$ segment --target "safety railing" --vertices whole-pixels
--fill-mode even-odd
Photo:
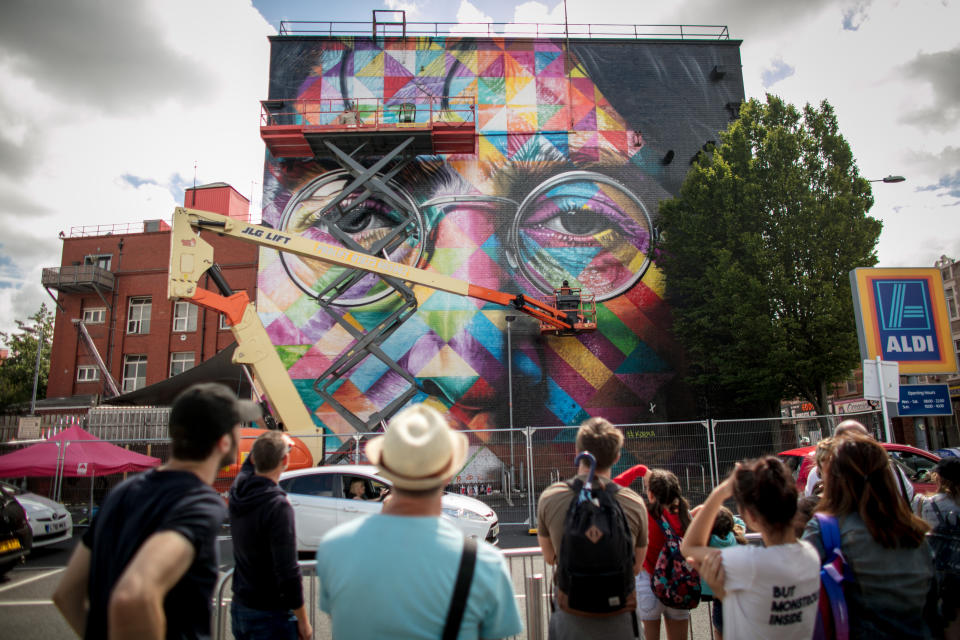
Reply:
[[[553,566],[545,564],[540,547],[529,547],[503,550],[510,574],[515,597],[524,620],[524,632],[512,638],[519,640],[542,640],[546,638],[551,611],[551,586],[553,579]],[[320,585],[316,572],[316,561],[299,561],[304,582],[304,598],[313,631],[313,638],[326,640],[333,637],[328,617],[319,615],[318,596]],[[230,630],[230,605],[232,598],[232,588],[233,568],[220,575],[213,594],[213,609],[212,628],[214,640],[226,640],[232,637]],[[691,611],[689,638],[713,638],[713,633],[708,605],[704,604]],[[752,534],[747,534],[751,544],[760,544],[758,537]]]
[[[378,98],[328,99],[277,98],[261,101],[261,126],[270,127],[294,125],[333,129],[377,129],[386,127],[416,129],[427,129],[440,124],[451,126],[473,124],[476,120],[476,100],[472,97],[457,97],[443,98],[426,96],[397,98],[385,100]]]
[[[583,23],[571,23],[463,22],[407,22],[402,26],[397,23],[376,23],[361,21],[281,21],[278,35],[321,36],[362,36],[385,37],[423,36],[486,37],[620,39],[665,39],[726,40],[730,38],[728,26],[724,25],[643,24]]]

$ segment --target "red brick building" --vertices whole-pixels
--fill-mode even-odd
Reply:
[[[201,363],[232,343],[234,339],[219,314],[183,301],[173,302],[166,298],[170,235],[169,224],[161,220],[148,220],[143,223],[73,228],[68,238],[64,237],[60,268],[43,269],[43,285],[57,298],[57,305],[47,398],[100,394],[105,397],[113,395],[107,371],[122,394],[168,378]],[[212,245],[226,280],[235,291],[244,290],[255,300],[258,248],[254,245],[211,233],[204,236]],[[226,183],[215,183],[186,190],[185,206],[249,220],[249,201]],[[201,285],[212,290],[216,289],[207,276]]]

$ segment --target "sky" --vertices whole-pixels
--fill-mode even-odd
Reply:
[[[268,92],[269,36],[278,32],[281,20],[370,22],[374,9],[405,9],[408,21],[564,23],[564,2],[493,0],[395,0],[343,3],[326,0],[52,0],[3,0],[0,19],[0,331],[8,331],[51,299],[40,284],[42,268],[60,266],[60,234],[82,226],[133,223],[170,216],[189,185],[225,181],[251,200],[254,217],[258,216],[265,149],[259,137],[259,102]],[[960,260],[960,29],[960,0],[566,0],[569,24],[726,24],[731,38],[739,40],[747,98],[773,93],[798,106],[829,100],[864,178],[905,175],[903,184],[874,183],[875,204],[870,213],[885,223],[878,247],[879,267],[930,266],[942,255]]]

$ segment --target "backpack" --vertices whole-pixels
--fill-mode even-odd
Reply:
[[[838,522],[835,517],[816,512],[815,516],[819,523],[821,539],[826,555],[826,561],[822,566],[820,573],[821,585],[817,618],[814,631],[814,640],[846,640],[849,636],[849,615],[844,594],[843,583],[853,581],[852,572],[841,551],[841,540]]]
[[[634,547],[630,530],[623,510],[615,496],[621,487],[610,481],[605,488],[598,482],[593,481],[595,461],[590,453],[583,452],[575,459],[575,465],[583,456],[588,456],[592,466],[585,482],[577,477],[565,483],[574,494],[567,512],[556,571],[557,603],[560,608],[571,613],[590,616],[616,615],[635,607],[634,580]]]
[[[951,621],[957,612],[960,589],[960,515],[954,511],[949,511],[945,514],[942,513],[935,499],[927,499],[938,519],[938,523],[926,537],[934,556],[934,576],[937,599],[938,614],[943,621]]]
[[[697,571],[689,565],[680,549],[681,539],[673,530],[668,521],[662,516],[659,522],[665,536],[665,543],[659,555],[651,577],[651,587],[654,594],[664,605],[677,609],[693,609],[699,604],[701,596],[701,579]]]

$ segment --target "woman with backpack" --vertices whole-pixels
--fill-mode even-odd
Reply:
[[[850,578],[844,585],[843,592],[849,614],[849,637],[877,639],[931,638],[932,632],[924,613],[932,581],[933,567],[930,549],[925,538],[929,525],[912,513],[907,502],[899,493],[885,448],[870,437],[859,433],[850,433],[836,437],[822,464],[824,489],[817,510],[818,517],[809,521],[803,537],[815,547],[823,562],[829,558],[822,540],[828,532],[821,523],[822,516],[828,517],[827,526],[839,528],[840,551],[849,568]]]
[[[809,640],[813,634],[820,589],[820,563],[816,552],[810,544],[798,541],[793,525],[797,504],[797,487],[789,471],[779,459],[773,456],[739,464],[730,476],[713,490],[691,524],[681,548],[686,556],[693,559],[711,586],[716,597],[722,600],[723,636],[740,640],[776,638],[780,640]],[[736,501],[741,515],[749,527],[761,533],[765,546],[739,545],[718,550],[708,546],[711,530],[722,503],[732,497]]]
[[[930,496],[916,495],[913,504],[915,513],[927,522],[932,529],[927,541],[933,549],[941,622],[945,626],[944,637],[948,640],[960,640],[960,457],[945,457],[938,462],[932,474],[937,486],[937,492]]]
[[[666,470],[655,469],[639,475],[645,476],[646,493],[648,500],[648,545],[642,570],[636,577],[637,613],[642,622],[645,640],[660,640],[660,619],[664,617],[667,640],[682,640],[686,637],[690,614],[689,610],[670,607],[661,602],[653,591],[651,580],[660,555],[666,544],[664,526],[668,526],[677,537],[682,537],[691,521],[688,501],[683,497],[679,481],[673,473]]]

